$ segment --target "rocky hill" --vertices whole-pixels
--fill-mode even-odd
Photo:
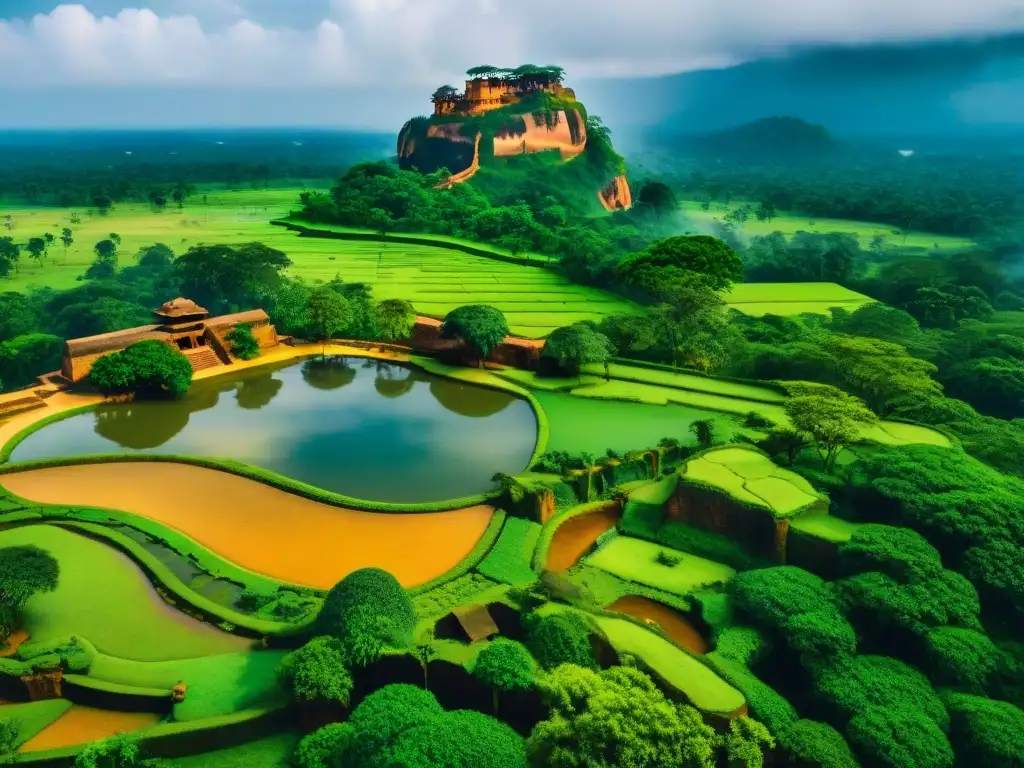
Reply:
[[[573,90],[562,85],[562,68],[525,65],[514,70],[480,67],[469,70],[464,92],[443,85],[433,95],[434,114],[429,117],[418,117],[407,122],[399,134],[397,149],[400,167],[428,173],[447,167],[451,174],[448,184],[461,183],[475,176],[481,167],[501,167],[503,161],[540,153],[557,153],[560,161],[567,163],[584,155],[594,172],[586,174],[588,183],[593,183],[593,194],[608,211],[631,207],[632,198],[621,160],[607,144],[607,132],[600,129],[597,137],[589,136],[587,111]]]

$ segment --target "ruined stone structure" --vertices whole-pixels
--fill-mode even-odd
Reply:
[[[265,311],[258,309],[210,318],[206,309],[187,299],[177,298],[164,304],[154,311],[156,323],[104,334],[69,340],[65,344],[62,360],[61,374],[67,380],[76,382],[86,377],[96,359],[144,340],[158,340],[176,347],[185,354],[196,371],[231,363],[230,344],[225,338],[237,325],[248,324],[262,349],[278,345],[276,330]]]

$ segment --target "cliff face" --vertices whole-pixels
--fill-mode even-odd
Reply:
[[[586,124],[580,112],[575,109],[554,111],[547,116],[519,115],[515,117],[522,121],[522,125],[507,125],[493,137],[493,153],[495,157],[507,157],[551,150],[559,150],[562,160],[568,160],[582,153],[586,146]]]
[[[614,178],[611,182],[598,192],[598,197],[603,207],[608,211],[623,210],[627,210],[632,207],[632,201],[631,192],[628,181],[623,174]]]

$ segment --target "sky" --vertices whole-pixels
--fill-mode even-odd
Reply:
[[[389,130],[416,111],[429,109],[429,92],[442,83],[460,84],[465,70],[474,65],[558,64],[566,68],[571,84],[676,74],[789,55],[810,48],[905,42],[924,44],[1024,31],[1024,0],[587,0],[138,0],[139,8],[128,7],[125,0],[85,0],[71,5],[42,0],[0,0],[0,127],[36,127],[226,125],[322,125]],[[976,97],[988,105],[1003,101],[998,82]]]

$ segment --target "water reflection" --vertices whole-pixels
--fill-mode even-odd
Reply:
[[[219,391],[212,388],[197,388],[181,401],[152,401],[136,403],[112,404],[100,406],[94,413],[95,420],[94,429],[96,434],[124,448],[135,450],[144,450],[156,448],[171,440],[186,427],[193,413],[214,408],[219,402]]]
[[[536,420],[528,403],[509,394],[435,376],[397,363],[327,356],[198,383],[182,401],[113,403],[43,427],[14,448],[12,460],[120,452],[138,452],[218,457],[247,462],[326,489],[361,498],[385,501],[433,501],[477,494],[495,487],[491,479],[496,472],[518,473],[526,465],[536,440]]]
[[[238,385],[235,398],[240,408],[251,410],[260,409],[268,405],[281,390],[284,382],[275,378],[270,374],[265,374],[260,376],[244,380]]]
[[[472,418],[484,418],[496,415],[509,406],[515,399],[505,392],[493,389],[465,384],[461,384],[438,378],[433,378],[430,384],[430,391],[437,402],[450,412]]]
[[[302,364],[302,377],[309,386],[319,390],[334,390],[349,385],[354,381],[358,370],[350,364],[346,357],[326,356],[310,359]]]

